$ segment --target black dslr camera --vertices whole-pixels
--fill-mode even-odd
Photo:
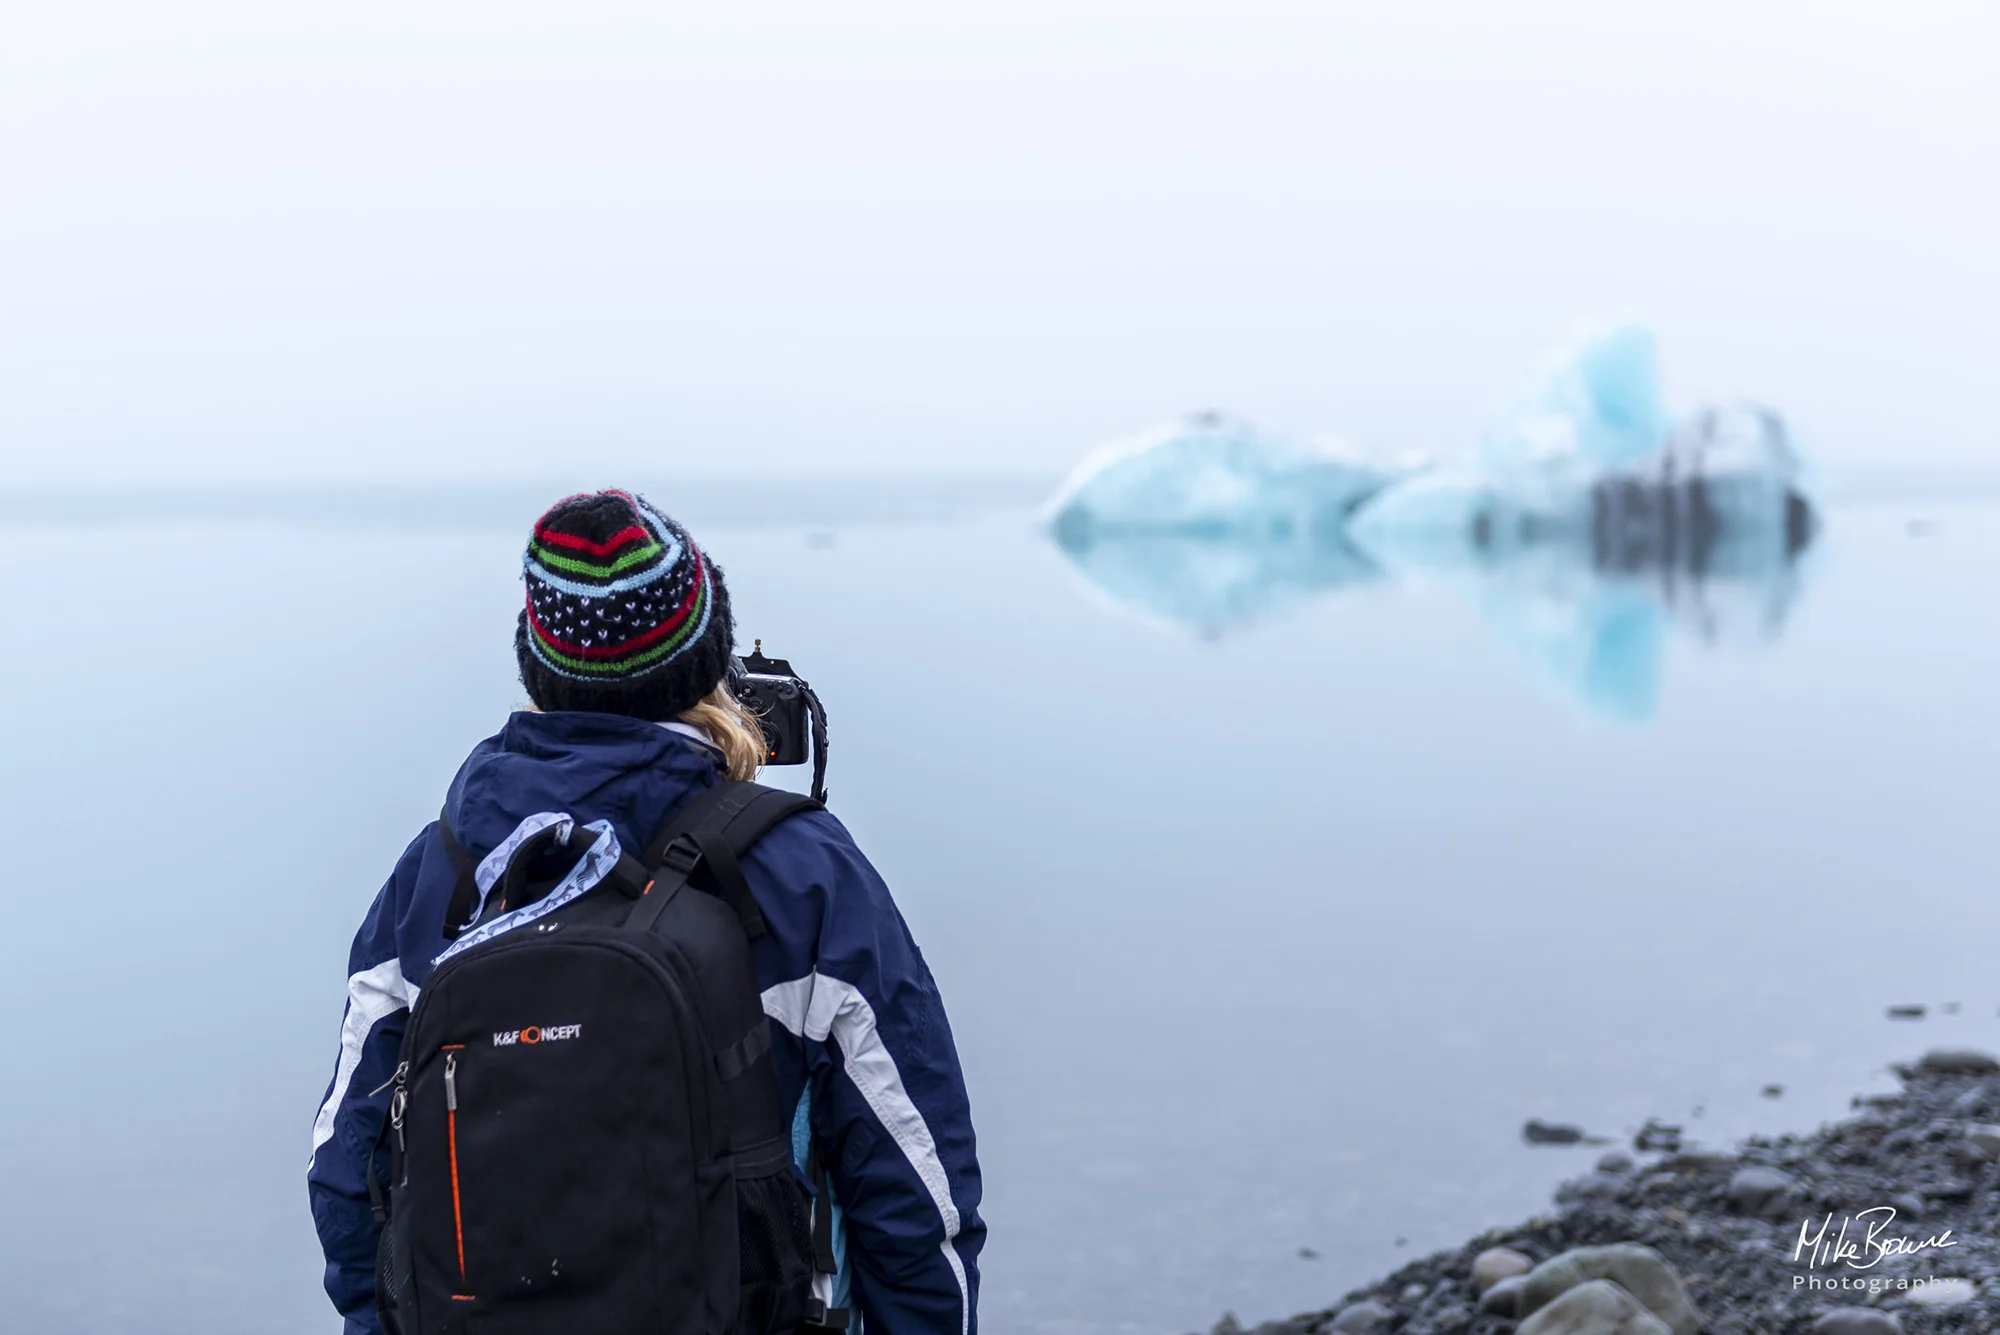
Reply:
[[[797,675],[786,660],[764,657],[759,639],[750,657],[732,658],[727,682],[734,696],[758,721],[766,739],[766,765],[814,764],[812,796],[823,803],[826,799],[824,781],[827,753],[827,728],[825,710],[810,685]]]

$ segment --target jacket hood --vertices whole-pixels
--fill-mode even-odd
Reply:
[[[526,818],[540,812],[567,812],[581,823],[608,818],[626,847],[641,848],[687,795],[710,786],[719,778],[716,752],[701,742],[652,722],[614,714],[568,711],[542,713],[525,711],[513,713],[499,733],[480,743],[463,764],[448,790],[444,813],[465,848],[479,854],[496,846]]]

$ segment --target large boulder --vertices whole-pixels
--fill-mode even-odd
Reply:
[[[1519,1325],[1515,1335],[1671,1335],[1671,1328],[1615,1282],[1599,1278],[1571,1287]]]
[[[1544,1262],[1528,1274],[1518,1307],[1524,1317],[1533,1316],[1568,1292],[1596,1281],[1609,1280],[1637,1301],[1675,1335],[1698,1335],[1702,1326],[1680,1277],[1658,1252],[1647,1246],[1630,1243],[1572,1249]],[[1529,1335],[1525,1324],[1518,1335]]]

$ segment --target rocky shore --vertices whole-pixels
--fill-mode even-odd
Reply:
[[[1212,1335],[1875,1335],[2000,1331],[2000,1060],[1979,1051],[1938,1050],[1899,1070],[1902,1091],[1855,1100],[1854,1115],[1809,1135],[1750,1139],[1732,1153],[1681,1149],[1675,1128],[1651,1124],[1631,1146],[1605,1152],[1594,1171],[1559,1187],[1552,1212],[1414,1262],[1326,1309],[1245,1330],[1226,1316]]]

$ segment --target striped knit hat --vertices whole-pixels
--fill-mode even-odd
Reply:
[[[733,625],[721,570],[708,561],[681,526],[628,492],[611,490],[567,497],[537,521],[524,558],[526,604],[517,625],[516,648],[522,682],[537,708],[622,714],[651,720],[667,720],[698,702],[724,678],[733,646]]]

